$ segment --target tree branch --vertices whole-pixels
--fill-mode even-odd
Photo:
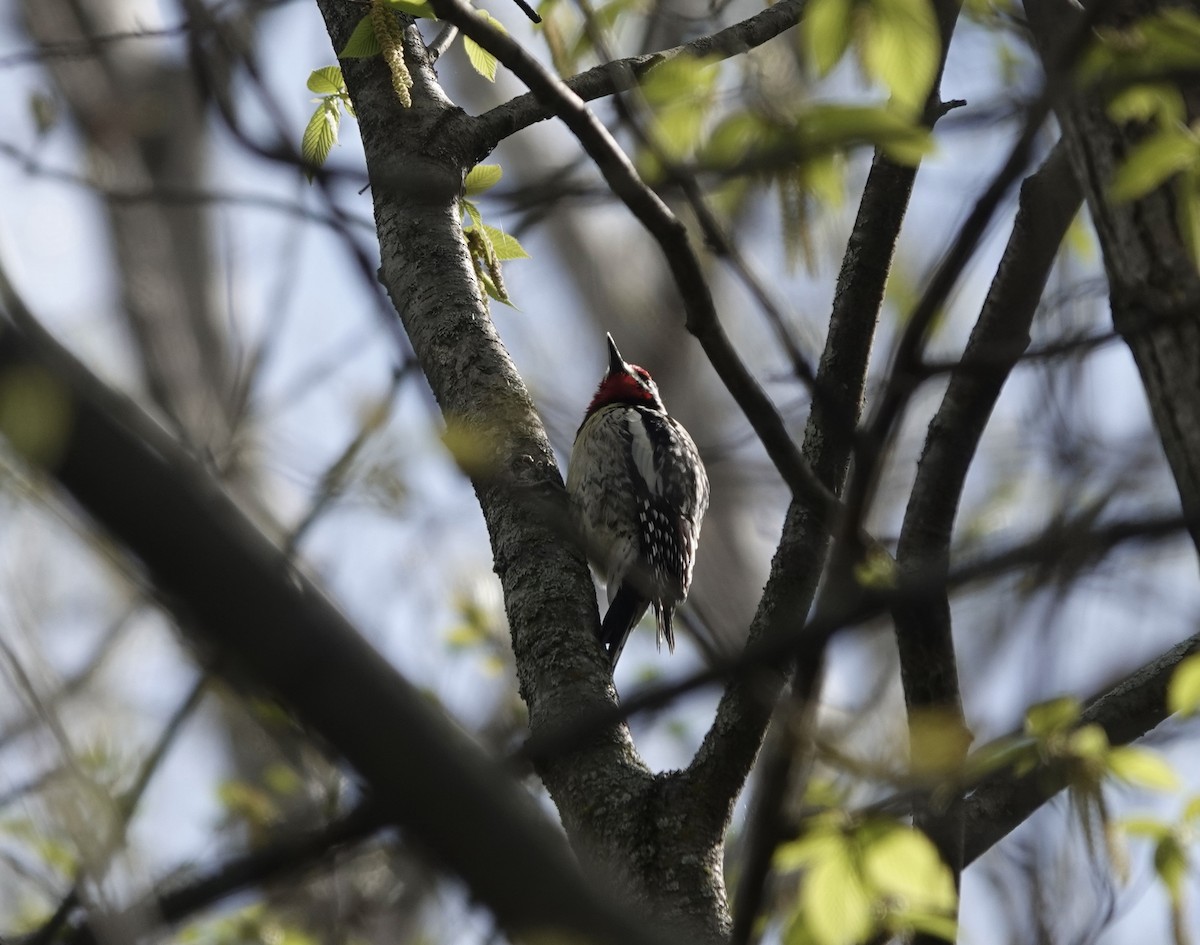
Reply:
[[[1166,701],[1167,688],[1176,668],[1186,658],[1200,651],[1200,634],[1196,634],[1149,662],[1087,705],[1080,718],[1080,724],[1098,724],[1104,729],[1112,745],[1126,744],[1146,734],[1170,716]],[[965,823],[964,865],[970,864],[1032,815],[1035,811],[1067,786],[1066,772],[1060,768],[1044,766],[1018,778],[1007,772],[987,780],[968,795],[964,803]]]
[[[607,62],[563,81],[564,85],[584,102],[591,101],[630,89],[658,65],[681,56],[715,59],[731,58],[763,44],[795,26],[803,13],[808,0],[781,0],[752,17],[714,33],[666,50]],[[477,151],[480,156],[488,153],[502,140],[535,123],[554,117],[558,112],[554,105],[544,101],[536,92],[530,92],[495,107],[471,120]]]
[[[1060,143],[1040,169],[1024,181],[1010,239],[962,358],[964,365],[953,372],[938,412],[932,420],[904,518],[897,549],[897,565],[901,575],[946,573],[949,567],[951,534],[965,480],[984,430],[1004,383],[1029,343],[1029,329],[1060,244],[1081,203],[1083,197],[1071,171],[1065,148]],[[965,758],[970,739],[962,709],[948,595],[942,592],[893,611],[909,724],[913,768],[932,771],[956,768]],[[962,864],[963,823],[961,805],[955,804],[945,811],[922,807],[915,812],[915,823],[932,838],[957,880]],[[982,353],[990,358],[986,367],[971,362]]]
[[[584,879],[558,834],[519,786],[485,758],[463,733],[432,708],[427,699],[386,664],[318,590],[297,572],[178,444],[131,403],[108,389],[32,321],[6,278],[0,276],[0,296],[11,320],[0,335],[0,371],[12,377],[37,377],[69,418],[51,452],[31,455],[98,522],[140,559],[169,607],[184,616],[181,625],[203,645],[235,659],[239,668],[278,696],[346,758],[385,803],[391,817],[443,865],[456,871],[508,930],[561,929],[614,942],[652,942],[647,925],[608,907]]]
[[[853,446],[853,429],[861,413],[871,349],[896,242],[917,170],[895,164],[877,152],[864,190],[838,278],[829,329],[814,388],[822,394],[814,398],[802,449],[817,476],[836,496],[841,493]],[[688,772],[709,815],[726,821],[757,756],[775,703],[787,679],[786,663],[775,663],[766,671],[732,681],[720,701],[716,718]],[[751,624],[748,648],[801,634],[826,560],[833,519],[825,511],[796,496],[791,503],[760,605]],[[756,863],[746,868],[758,874],[735,911],[736,934],[747,939],[764,889],[774,837],[749,846],[758,851]],[[955,0],[942,0],[936,5],[942,42],[941,57],[925,113],[930,126],[941,112],[937,88],[959,9]],[[764,809],[763,825],[775,818]]]

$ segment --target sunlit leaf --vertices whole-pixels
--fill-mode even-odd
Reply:
[[[1173,768],[1158,754],[1148,749],[1137,746],[1121,746],[1111,750],[1108,757],[1108,765],[1112,774],[1135,786],[1153,790],[1168,791],[1177,790],[1180,786],[1180,780]]]
[[[307,86],[310,91],[323,95],[338,94],[345,91],[345,85],[340,67],[333,65],[319,68],[312,72],[307,81]]]
[[[1132,121],[1145,122],[1156,120],[1164,124],[1170,124],[1184,120],[1186,111],[1182,95],[1177,87],[1164,83],[1140,83],[1121,90],[1111,99],[1107,107],[1108,116],[1114,121],[1120,123]]]
[[[477,164],[469,171],[464,180],[464,191],[466,195],[471,196],[482,193],[494,186],[501,180],[503,172],[501,165],[489,164]]]
[[[1133,147],[1115,174],[1110,189],[1110,197],[1117,202],[1136,199],[1152,191],[1180,171],[1200,164],[1200,138],[1185,129],[1174,127],[1156,133]]]
[[[1025,732],[1036,738],[1043,738],[1066,730],[1078,721],[1081,710],[1079,700],[1072,696],[1063,696],[1034,705],[1027,710],[1025,721]]]
[[[318,105],[303,134],[301,144],[301,155],[305,162],[312,167],[319,167],[325,162],[332,147],[337,142],[340,123],[340,110],[337,98],[330,97],[323,100]],[[313,174],[311,168],[304,171],[311,182]]]
[[[1102,763],[1106,762],[1110,754],[1110,745],[1107,735],[1102,727],[1096,724],[1089,724],[1081,727],[1070,734],[1067,743],[1068,752],[1077,758]]]
[[[854,945],[866,939],[875,924],[872,900],[846,846],[842,845],[814,862],[806,875],[801,888],[800,899],[807,926],[817,945]]]
[[[1160,840],[1172,832],[1171,826],[1159,820],[1146,817],[1123,818],[1119,823],[1119,827],[1126,833],[1132,836],[1145,837],[1156,840]]]
[[[495,257],[501,261],[525,258],[531,258],[516,238],[500,229],[483,223],[483,228],[487,234],[494,250]]]
[[[932,150],[933,142],[928,130],[909,117],[886,108],[831,105],[820,105],[807,110],[797,119],[798,148],[822,152],[832,149],[844,149],[857,144],[868,143],[878,146],[899,163],[914,164]]]
[[[498,61],[495,56],[469,37],[464,37],[463,46],[469,61],[473,68],[481,75],[491,81],[495,81],[497,71]],[[502,33],[507,31],[497,19],[485,11],[479,9],[475,13]]]
[[[914,707],[910,712],[909,719],[910,764],[914,773],[926,775],[950,773],[963,764],[972,736],[957,713],[946,709]]]
[[[862,59],[868,75],[884,84],[892,94],[893,103],[914,116],[920,113],[930,92],[940,56],[941,42],[936,18],[930,0],[871,0],[862,40]]]
[[[897,580],[895,561],[885,549],[874,545],[867,550],[859,561],[855,563],[853,570],[855,580],[865,588],[881,590],[895,588]]]
[[[934,845],[924,833],[894,825],[879,838],[869,844],[863,854],[863,873],[873,890],[887,898],[900,901],[905,906],[929,912],[952,912],[958,900],[951,872],[941,859]]]
[[[802,22],[800,32],[805,52],[820,77],[830,72],[844,54],[849,45],[852,34],[854,0],[810,0],[806,8]]]
[[[1154,864],[1156,872],[1162,880],[1173,900],[1177,900],[1181,897],[1188,872],[1188,860],[1187,853],[1175,835],[1171,834],[1163,838],[1156,846],[1154,856]]]
[[[1194,654],[1180,662],[1172,674],[1167,693],[1167,706],[1170,713],[1179,713],[1190,714],[1196,712],[1200,705],[1200,654]]]

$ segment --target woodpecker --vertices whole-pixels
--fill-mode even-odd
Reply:
[[[688,596],[701,523],[709,501],[709,482],[696,446],[684,427],[668,415],[655,383],[645,368],[625,362],[611,336],[607,335],[609,365],[578,429],[569,462],[567,488],[585,546],[606,580],[609,607],[602,623],[600,641],[614,668],[631,631],[652,604],[655,611],[659,649],[665,637],[670,652],[674,651],[673,617],[676,606]]]

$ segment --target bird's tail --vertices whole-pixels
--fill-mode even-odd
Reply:
[[[629,635],[645,613],[650,603],[629,581],[620,586],[607,611],[601,626],[600,641],[609,657],[611,666],[615,667]],[[668,638],[673,647],[673,640],[668,629]]]
[[[673,618],[675,606],[654,600],[654,607],[656,619],[656,643],[660,651],[663,639],[667,642],[669,652],[673,654],[675,649],[675,640],[673,628]]]

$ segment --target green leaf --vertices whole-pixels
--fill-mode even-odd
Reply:
[[[958,901],[952,875],[928,837],[916,830],[894,826],[867,847],[863,855],[863,873],[873,891],[884,898],[899,900],[904,908],[910,907],[925,912],[952,913]]]
[[[813,863],[803,883],[800,896],[801,906],[808,928],[816,945],[854,945],[865,940],[874,927],[873,902],[864,885],[847,847],[842,844],[829,855],[824,856]]]
[[[1154,857],[1155,869],[1168,891],[1173,902],[1178,902],[1181,898],[1188,871],[1188,862],[1187,853],[1176,836],[1172,834],[1162,839],[1156,846]]]
[[[313,177],[313,169],[323,165],[333,145],[337,142],[340,123],[340,106],[336,97],[330,97],[322,100],[313,114],[303,134],[301,144],[301,156],[310,167],[305,170],[306,177],[311,181]]]
[[[1183,97],[1177,87],[1164,83],[1141,83],[1121,90],[1108,102],[1107,113],[1114,122],[1121,123],[1132,121],[1145,122],[1157,120],[1167,125],[1185,120],[1186,111]]]
[[[862,60],[868,76],[883,83],[890,91],[895,104],[912,115],[920,114],[929,95],[939,62],[941,46],[940,33],[930,0],[872,0],[861,41]]]
[[[426,0],[383,0],[385,5],[402,13],[418,18],[438,19],[432,7]]]
[[[498,59],[469,37],[464,37],[463,47],[472,66],[479,74],[494,82],[497,70]],[[478,15],[501,32],[506,33],[505,28],[498,20],[485,11],[477,10]]]
[[[1110,189],[1110,199],[1120,202],[1136,199],[1152,191],[1180,171],[1200,165],[1200,140],[1185,129],[1174,127],[1155,134],[1133,147],[1115,174]]]
[[[464,191],[466,195],[471,196],[482,193],[494,186],[501,180],[503,172],[501,165],[487,164],[477,164],[469,171],[464,181]]]
[[[307,86],[309,90],[317,94],[328,95],[344,93],[346,90],[340,66],[332,65],[319,68],[311,73],[307,81]]]
[[[827,75],[843,56],[851,41],[854,9],[853,0],[810,0],[801,23],[801,38],[804,50],[819,76]]]
[[[1179,713],[1190,714],[1196,712],[1200,705],[1200,654],[1195,654],[1180,662],[1173,674],[1168,687],[1167,698],[1168,711],[1172,714]]]
[[[483,224],[482,228],[486,233],[492,245],[496,259],[503,261],[515,259],[530,258],[528,253],[524,249],[516,238],[493,226]]]
[[[376,35],[370,14],[361,18],[343,48],[338,54],[339,58],[367,58],[380,54],[382,48]]]
[[[471,222],[470,226],[479,227],[483,226],[482,216],[476,206],[471,201],[463,199],[461,203]]]
[[[1106,733],[1102,727],[1093,723],[1081,727],[1070,734],[1067,743],[1069,753],[1077,758],[1106,764],[1110,756],[1110,744]]]
[[[798,147],[818,152],[845,149],[863,141],[877,146],[899,163],[914,165],[933,149],[932,139],[927,129],[915,123],[910,117],[885,108],[830,105],[819,105],[805,111],[797,121]]]
[[[1151,750],[1135,746],[1121,746],[1111,750],[1108,757],[1108,765],[1112,774],[1133,785],[1151,790],[1172,791],[1180,788],[1180,781],[1174,769],[1159,755]]]
[[[1025,722],[1025,732],[1036,738],[1043,739],[1053,734],[1061,733],[1075,724],[1079,719],[1081,708],[1079,700],[1072,696],[1063,696],[1034,705],[1027,710]]]
[[[1170,825],[1155,819],[1146,817],[1124,818],[1119,823],[1120,828],[1130,836],[1144,837],[1156,840],[1160,840],[1170,834],[1172,830]]]
[[[463,37],[463,47],[471,66],[483,77],[494,82],[496,77],[498,61],[495,56],[490,53],[469,37]]]

